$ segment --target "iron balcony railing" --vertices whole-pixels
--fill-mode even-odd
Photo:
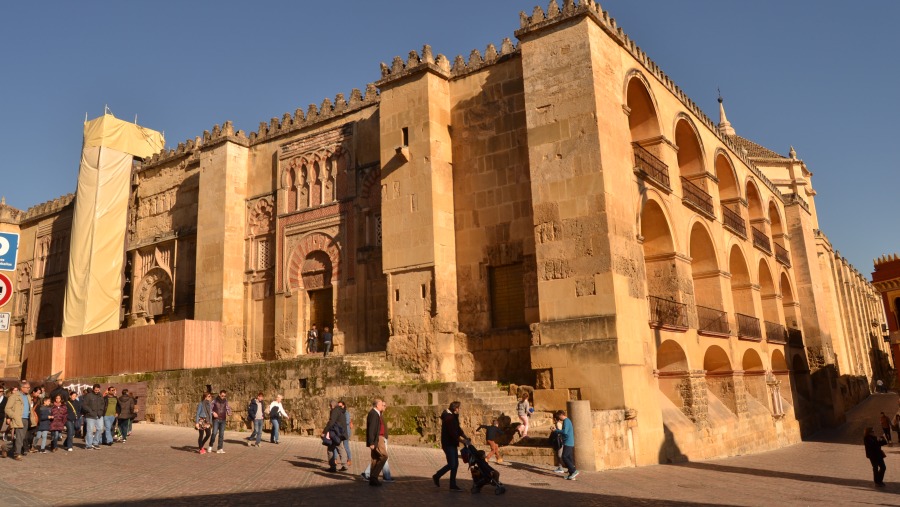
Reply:
[[[787,343],[787,336],[785,327],[780,324],[767,321],[765,321],[766,335],[766,341],[773,343]]]
[[[714,217],[714,209],[712,196],[699,186],[690,181],[686,177],[681,177],[683,192],[683,200],[705,213],[710,217]]]
[[[650,312],[650,325],[656,327],[669,327],[686,329],[688,327],[687,322],[687,313],[685,304],[655,296],[648,296]]]
[[[736,319],[738,327],[738,337],[740,338],[758,341],[762,338],[759,319],[754,317],[738,313],[736,313]]]
[[[787,267],[791,267],[790,256],[788,251],[782,246],[777,243],[774,244],[775,252],[775,256],[776,260],[782,264]]]
[[[723,222],[724,226],[743,238],[747,239],[747,228],[746,223],[739,213],[732,210],[723,204],[722,206],[723,216]]]
[[[790,346],[795,347],[801,348],[805,345],[803,343],[802,332],[798,329],[788,327],[787,330],[788,342]]]
[[[671,190],[670,178],[667,165],[661,160],[644,148],[633,142],[635,170],[666,189]]]
[[[764,231],[762,231],[754,226],[752,228],[752,234],[753,242],[754,246],[767,253],[770,254],[772,253],[770,240]]]
[[[701,306],[697,305],[698,323],[698,331],[723,335],[730,335],[730,327],[728,322],[727,313],[721,310]]]

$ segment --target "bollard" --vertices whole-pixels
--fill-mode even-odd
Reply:
[[[575,445],[575,462],[577,470],[588,471],[597,471],[594,447],[592,416],[589,400],[571,400],[567,402],[567,414],[572,421],[574,433]]]

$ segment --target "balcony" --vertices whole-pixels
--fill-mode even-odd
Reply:
[[[784,326],[780,324],[767,321],[765,321],[766,335],[766,340],[771,343],[778,343],[782,344],[787,343],[787,333]]]
[[[790,256],[788,251],[782,246],[777,243],[774,244],[775,250],[775,257],[778,262],[785,266],[789,268],[791,267]]]
[[[730,329],[726,312],[717,309],[700,306],[697,306],[698,322],[698,331],[703,334],[707,334],[727,337],[730,333]]]
[[[650,327],[663,328],[678,330],[686,330],[688,326],[687,323],[687,312],[685,304],[655,296],[648,296],[650,311]]]
[[[723,204],[722,206],[723,218],[723,225],[737,235],[745,239],[747,238],[747,228],[746,223],[740,214],[732,210]]]
[[[752,226],[752,237],[754,246],[758,248],[764,252],[770,255],[772,254],[771,243],[769,238],[764,231],[760,230],[754,226]]]
[[[788,342],[790,346],[799,348],[803,348],[804,346],[802,335],[802,332],[798,329],[788,327],[787,330]]]
[[[684,177],[681,177],[681,181],[683,190],[683,202],[694,208],[705,215],[709,218],[714,219],[715,217],[712,196],[703,189],[690,181]]]
[[[650,152],[636,143],[633,143],[635,162],[634,172],[668,192],[671,192],[671,188],[668,167],[665,163]]]
[[[738,326],[738,337],[741,339],[756,341],[761,341],[762,338],[759,319],[747,315],[736,313],[736,319]]]

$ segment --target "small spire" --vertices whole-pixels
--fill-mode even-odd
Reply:
[[[795,160],[797,159],[797,155],[795,150],[793,146],[792,145],[790,146],[789,155],[790,159]]]
[[[720,117],[718,127],[719,132],[724,135],[730,136],[734,136],[736,133],[732,127],[726,116],[724,108],[723,99],[719,89],[718,103],[719,101],[719,113]]]
[[[5,205],[6,205],[5,196],[1,196],[3,197],[0,197],[0,206]]]

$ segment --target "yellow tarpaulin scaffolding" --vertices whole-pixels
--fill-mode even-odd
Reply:
[[[132,156],[145,158],[160,151],[164,145],[163,136],[158,132],[116,119],[110,113],[85,123],[83,148],[77,186],[72,227],[62,335],[71,336],[119,329],[124,247],[132,163]]]

